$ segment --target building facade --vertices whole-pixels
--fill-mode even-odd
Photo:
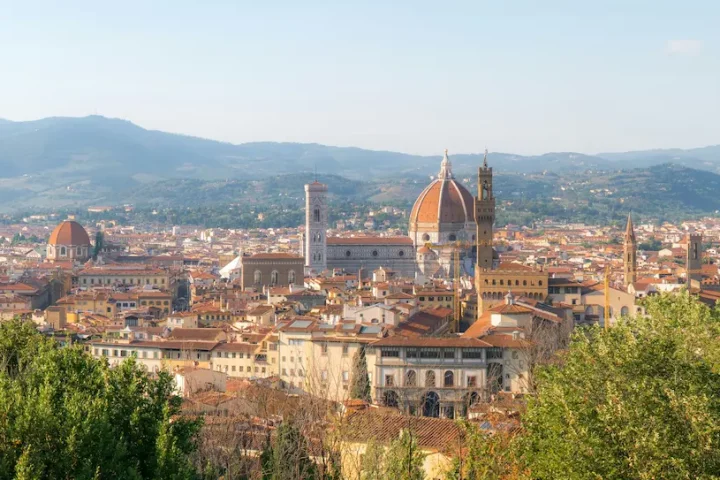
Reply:
[[[242,270],[242,287],[244,290],[253,288],[257,291],[261,291],[266,287],[271,287],[295,285],[303,283],[303,276],[305,260],[304,257],[285,253],[260,253],[250,256],[244,256],[241,258]]]

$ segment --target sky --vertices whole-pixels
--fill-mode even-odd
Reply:
[[[657,148],[690,148],[720,143],[720,2],[715,0],[493,1],[248,1],[125,0],[121,2],[0,0],[0,118],[21,121],[53,116],[83,116],[93,114],[126,119],[144,127],[238,143],[254,141],[310,142],[421,154],[468,153],[485,150],[529,154],[562,151],[591,153]]]

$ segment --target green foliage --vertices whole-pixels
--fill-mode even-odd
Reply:
[[[658,251],[662,249],[662,242],[658,239],[652,238],[647,241],[641,243],[637,246],[639,250],[648,251]]]
[[[57,343],[38,334],[30,324],[12,321],[0,324],[0,418],[0,478],[54,479],[59,478],[88,479],[124,479],[157,478],[188,479],[193,477],[187,454],[194,450],[194,439],[199,427],[197,422],[174,417],[179,413],[180,399],[172,395],[173,379],[162,372],[155,380],[131,360],[111,369],[105,362],[94,360],[79,348],[73,347],[60,348]]]
[[[365,348],[361,346],[355,353],[353,359],[353,368],[351,377],[350,394],[350,398],[355,399],[363,400],[369,403],[371,400],[371,390],[365,352]]]
[[[608,330],[593,328],[576,333],[562,364],[546,366],[537,372],[538,394],[530,400],[523,421],[526,430],[521,441],[523,460],[537,479],[672,479],[717,478],[720,467],[720,367],[720,310],[708,308],[686,294],[653,298],[647,302],[647,317],[629,319]]]
[[[272,446],[268,446],[261,456],[262,472],[263,479],[272,480],[310,480],[318,478],[317,468],[310,457],[307,442],[297,426],[290,421],[285,421],[277,430]]]
[[[460,420],[459,424],[462,430],[462,441],[450,467],[446,475],[446,480],[494,480],[504,478],[523,478],[518,469],[516,441],[515,435],[502,432],[491,434],[481,431],[476,424]]]
[[[399,480],[424,480],[424,475],[423,463],[425,455],[418,446],[415,436],[408,430],[403,430],[398,438],[391,442],[385,454],[383,465],[386,477]]]
[[[386,479],[384,467],[385,451],[384,446],[371,439],[367,442],[361,469],[361,480],[382,480]]]
[[[95,236],[95,244],[93,250],[92,257],[95,261],[97,259],[104,246],[104,235],[102,231],[98,231]]]

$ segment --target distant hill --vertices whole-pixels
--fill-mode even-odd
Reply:
[[[308,174],[316,168],[324,175],[338,175],[374,188],[361,194],[372,200],[391,201],[414,195],[438,169],[441,156],[422,156],[349,147],[337,147],[313,144],[258,142],[237,145],[199,138],[144,129],[128,121],[97,116],[78,118],[57,117],[25,122],[0,121],[0,205],[5,209],[43,208],[84,205],[122,200],[138,203],[152,199],[159,202],[172,200],[179,185],[192,190],[196,184],[202,194],[224,198],[249,181],[265,181],[280,174],[290,175]],[[538,174],[603,176],[608,172],[628,167],[654,167],[667,162],[720,173],[720,146],[686,150],[667,150],[602,154],[594,156],[570,152],[551,153],[535,156],[523,156],[510,153],[490,153],[490,159],[495,171],[509,176],[519,174],[538,178]],[[472,179],[482,159],[482,153],[456,154],[450,154],[457,177]],[[529,177],[519,180],[518,188],[528,189]]]

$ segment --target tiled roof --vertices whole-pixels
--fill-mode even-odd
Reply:
[[[346,441],[363,442],[373,440],[380,443],[388,443],[398,438],[402,430],[411,430],[421,448],[441,451],[445,451],[456,446],[461,434],[460,428],[453,420],[415,416],[395,415],[385,415],[369,410],[361,410],[351,414],[347,418],[347,424],[342,433]]]

